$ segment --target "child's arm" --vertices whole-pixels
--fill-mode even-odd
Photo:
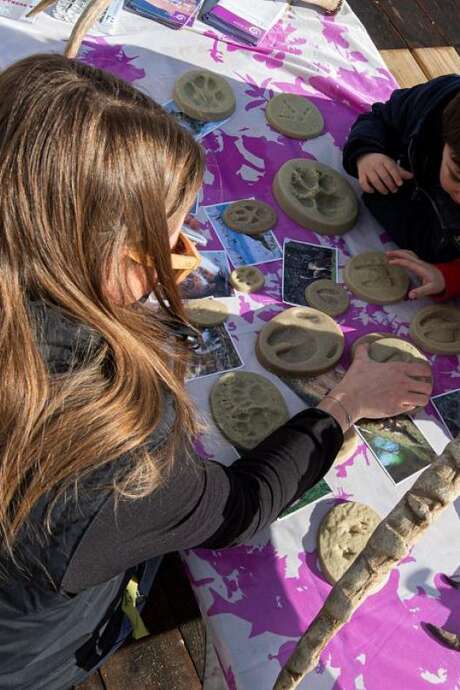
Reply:
[[[460,259],[456,259],[445,263],[433,264],[423,261],[413,252],[409,250],[397,250],[387,252],[390,264],[398,265],[412,272],[420,278],[422,282],[421,286],[411,290],[408,295],[409,299],[416,299],[429,296],[438,301],[442,301],[460,296]]]
[[[449,75],[437,78],[423,84],[407,89],[401,89],[395,90],[388,101],[384,103],[378,102],[373,105],[371,111],[358,117],[352,128],[343,153],[343,164],[346,171],[353,176],[358,177],[357,161],[366,154],[375,153],[383,154],[394,161],[398,160],[401,154],[406,153],[410,136],[419,122],[420,113],[425,111],[428,105],[442,93],[446,93],[460,87],[459,76]]]

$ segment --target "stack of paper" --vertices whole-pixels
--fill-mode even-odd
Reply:
[[[201,4],[201,0],[126,0],[126,7],[138,14],[161,23],[173,29],[179,29],[190,22],[198,10]]]
[[[202,21],[226,34],[234,37],[243,42],[257,46],[266,34],[281,17],[289,3],[285,0],[244,0],[205,0],[200,15]]]

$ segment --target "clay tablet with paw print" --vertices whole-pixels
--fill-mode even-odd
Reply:
[[[225,223],[234,231],[251,236],[255,236],[262,234],[276,225],[277,221],[277,215],[274,209],[269,205],[261,201],[248,199],[235,202],[229,205],[225,211],[223,218]]]
[[[217,121],[227,118],[234,112],[236,105],[236,100],[232,89],[225,79],[207,70],[191,70],[182,75],[175,83],[173,97],[176,103],[189,117],[202,121]]]
[[[351,186],[345,178],[332,168],[317,161],[302,158],[289,160],[278,170],[273,183],[273,193],[280,206],[289,217],[303,227],[325,235],[340,235],[351,229],[355,224],[358,214],[358,203],[357,198]]]
[[[283,397],[274,384],[263,376],[250,372],[227,372],[213,386],[210,396],[210,404],[212,415],[218,427],[222,433],[232,444],[241,449],[248,450],[256,446],[276,429],[283,425],[289,418],[288,410]]]
[[[389,263],[384,252],[374,251],[368,251],[357,255],[350,259],[345,266],[343,274],[345,284],[355,295],[371,304],[388,304],[398,302],[405,298],[410,284],[409,276],[405,270]]]
[[[457,307],[442,305],[430,305],[417,312],[411,323],[410,330],[410,334],[415,343],[420,347],[426,351],[435,354],[460,354],[460,311]]]
[[[277,131],[289,137],[302,140],[313,138],[318,136],[323,132],[324,126],[324,120],[322,114],[312,102],[305,98],[296,94],[280,93],[269,101],[266,108],[266,117],[269,124]]]
[[[284,311],[272,318],[270,322],[265,325],[259,334],[256,345],[256,354],[259,361],[265,368],[283,376],[314,376],[333,368],[342,355],[344,347],[344,337],[340,328],[332,318],[318,310],[306,307],[294,307]]]

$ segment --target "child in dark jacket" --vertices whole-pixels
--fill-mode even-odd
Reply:
[[[348,173],[358,178],[363,192],[363,201],[400,249],[388,252],[390,262],[407,268],[421,280],[421,285],[410,291],[409,298],[413,299],[428,296],[441,300],[460,296],[460,76],[451,75],[438,78],[413,88],[396,90],[387,103],[375,103],[370,112],[359,117],[353,126],[344,149],[344,166]]]

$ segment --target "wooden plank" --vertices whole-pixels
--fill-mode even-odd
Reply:
[[[101,674],[108,690],[126,690],[131,688],[137,690],[202,690],[202,686],[199,680],[180,634],[176,629],[157,636],[151,636],[122,648],[101,668]]]
[[[460,0],[417,0],[418,4],[427,16],[429,16],[437,31],[442,35],[445,45],[454,45],[459,43],[460,39]]]
[[[429,79],[442,75],[454,73],[460,74],[460,57],[454,47],[441,47],[439,48],[428,48],[414,49],[412,52],[416,61]]]
[[[374,43],[378,49],[391,49],[408,47],[403,37],[395,28],[386,14],[371,0],[348,0],[349,5],[364,25]]]
[[[107,690],[102,679],[99,671],[95,672],[88,680],[83,683],[76,686],[76,690]]]
[[[165,593],[176,624],[181,634],[188,652],[195,667],[198,677],[203,681],[206,654],[206,628],[201,616],[194,594],[184,569],[183,564],[177,553],[165,556],[158,578]]]
[[[399,49],[395,50],[384,50],[380,52],[387,66],[394,76],[400,86],[405,88],[414,86],[427,81],[425,74],[409,50],[405,49]]]
[[[409,48],[430,47],[445,45],[445,41],[433,20],[423,11],[416,0],[371,0],[380,10],[386,14],[394,28],[403,36]]]

